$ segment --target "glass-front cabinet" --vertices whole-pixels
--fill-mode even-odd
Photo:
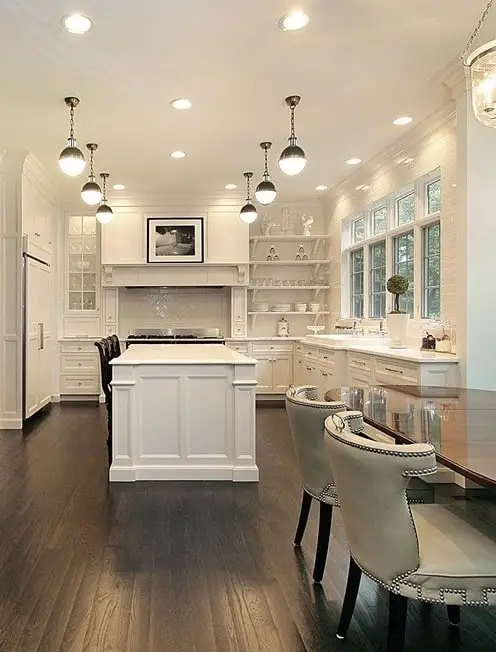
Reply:
[[[98,270],[97,225],[95,216],[69,216],[68,221],[67,256],[67,311],[96,311],[98,303]]]

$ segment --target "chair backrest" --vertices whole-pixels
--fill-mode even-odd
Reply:
[[[325,423],[326,434],[325,442],[334,476],[351,555],[362,569],[379,581],[389,584],[396,578],[416,570],[419,564],[419,552],[417,534],[406,496],[406,489],[411,478],[434,473],[436,469],[436,460],[433,446],[426,444],[399,445],[377,442],[352,434],[338,414],[327,419]]]
[[[112,354],[112,359],[121,355],[121,349],[119,339],[117,335],[116,334],[112,334],[107,338],[109,341],[111,346]]]
[[[97,348],[99,353],[101,376],[101,380],[102,388],[106,398],[107,402],[111,400],[111,388],[110,384],[112,377],[112,373],[110,364],[111,354],[109,343],[106,337],[93,343]]]
[[[334,482],[324,446],[324,423],[326,418],[346,408],[345,404],[341,402],[327,402],[318,400],[318,389],[313,386],[303,386],[291,389],[286,393],[286,409],[291,433],[294,443],[303,485],[310,494],[317,497],[330,485],[334,485]]]

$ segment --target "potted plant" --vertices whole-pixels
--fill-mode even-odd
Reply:
[[[394,297],[393,310],[388,313],[387,318],[387,324],[391,348],[405,348],[407,343],[409,320],[409,314],[401,311],[399,305],[400,297],[406,293],[409,287],[409,282],[406,277],[399,275],[392,275],[387,282],[387,289]]]

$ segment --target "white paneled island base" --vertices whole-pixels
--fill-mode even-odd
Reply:
[[[120,356],[112,361],[112,414],[113,460],[110,470],[110,481],[165,480],[207,480],[258,481],[259,475],[256,459],[255,406],[255,361],[220,344],[174,344],[166,345],[144,344],[132,346]]]

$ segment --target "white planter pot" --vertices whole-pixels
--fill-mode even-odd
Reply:
[[[410,316],[409,314],[399,314],[389,313],[387,316],[387,325],[389,336],[390,348],[406,348],[408,339],[408,332]]]

